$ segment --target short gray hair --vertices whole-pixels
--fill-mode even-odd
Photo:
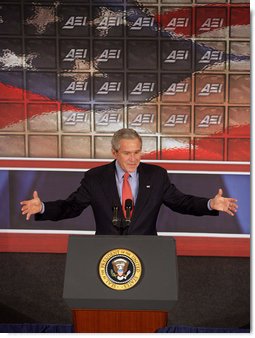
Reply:
[[[114,134],[111,141],[112,147],[113,150],[118,151],[120,147],[120,140],[125,139],[139,139],[142,147],[142,139],[140,135],[133,129],[129,128],[123,128],[114,133]]]

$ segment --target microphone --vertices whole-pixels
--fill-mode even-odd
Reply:
[[[113,206],[113,214],[112,223],[114,226],[118,226],[119,225],[118,222],[119,224],[118,213],[118,206]]]
[[[131,199],[127,199],[126,201],[125,199],[125,204],[126,218],[125,220],[127,225],[129,225],[131,221],[130,219],[131,217],[132,204],[133,204]]]

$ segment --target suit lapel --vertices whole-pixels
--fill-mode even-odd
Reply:
[[[150,187],[150,175],[144,168],[143,164],[141,162],[138,168],[139,174],[139,187],[138,194],[133,214],[131,226],[136,221],[143,209],[146,204],[148,199],[149,199],[151,190]]]
[[[121,204],[118,192],[116,183],[115,170],[115,161],[113,161],[113,162],[109,164],[106,171],[105,170],[105,175],[104,175],[100,178],[101,180],[102,189],[103,189],[106,199],[107,203],[112,203],[111,207],[116,206],[118,206],[121,210]]]

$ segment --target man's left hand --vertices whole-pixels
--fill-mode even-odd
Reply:
[[[225,212],[232,216],[234,216],[238,209],[237,200],[233,198],[227,198],[223,197],[223,193],[222,189],[219,189],[218,193],[214,198],[210,200],[210,206],[212,209]]]

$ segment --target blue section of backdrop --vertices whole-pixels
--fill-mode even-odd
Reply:
[[[3,170],[5,171],[0,171],[0,199],[1,203],[0,214],[0,228],[9,228],[10,226],[10,202],[9,183],[9,171]]]
[[[236,196],[238,203],[240,212],[237,212],[236,216],[239,224],[241,228],[241,233],[250,233],[250,181],[249,177],[240,175],[224,175],[223,178],[226,189],[227,194],[231,196]]]

